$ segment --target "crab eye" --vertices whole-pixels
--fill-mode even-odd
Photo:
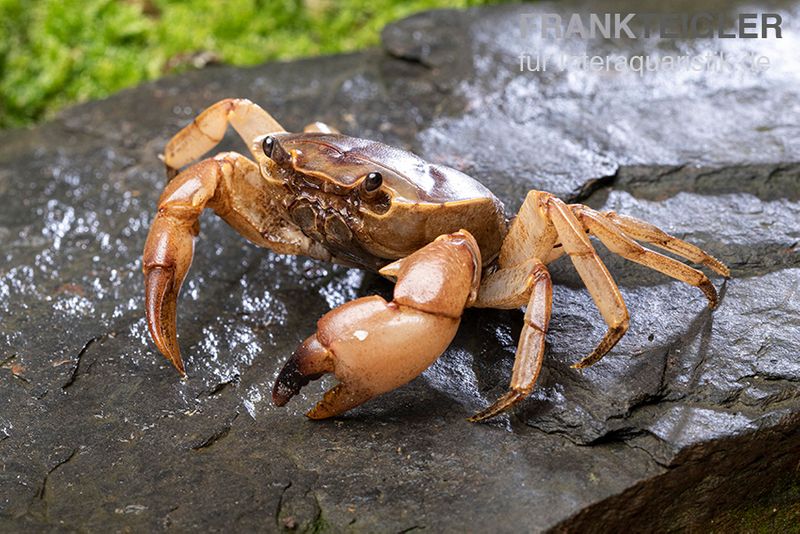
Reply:
[[[268,136],[263,139],[262,143],[262,147],[263,151],[266,156],[271,158],[275,144],[275,140],[272,136]]]
[[[377,172],[370,172],[366,177],[364,181],[364,187],[366,192],[373,192],[380,188],[382,184],[382,177],[381,173]]]

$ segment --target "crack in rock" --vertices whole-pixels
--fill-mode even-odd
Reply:
[[[41,513],[46,521],[49,520],[48,491],[48,484],[50,477],[55,471],[75,458],[80,448],[74,448],[66,457],[55,464],[45,473],[39,488],[34,497],[34,501],[29,504],[26,515],[31,515],[32,513],[31,508],[35,507],[38,503],[42,510]]]
[[[220,428],[208,437],[195,444],[190,446],[190,449],[196,451],[209,448],[227,436],[230,432],[233,424],[240,414],[237,411],[232,418]]]
[[[78,353],[75,359],[75,363],[67,380],[61,386],[62,390],[66,390],[74,384],[79,374],[82,359],[87,350],[95,343],[108,336],[104,334],[92,338],[86,342]]]

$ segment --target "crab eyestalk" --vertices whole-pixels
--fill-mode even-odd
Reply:
[[[273,402],[282,407],[307,384],[327,373],[334,373],[339,383],[306,415],[314,420],[336,416],[373,398],[407,383],[420,374],[442,354],[454,337],[464,308],[475,300],[480,280],[481,257],[477,244],[469,231],[462,231],[442,236],[413,254],[383,268],[380,274],[397,280],[392,301],[388,302],[378,296],[365,297],[346,303],[323,316],[318,322],[318,330],[303,342],[291,356],[277,378],[273,391]]]

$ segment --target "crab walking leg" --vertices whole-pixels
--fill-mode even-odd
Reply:
[[[246,99],[229,99],[219,101],[205,110],[188,125],[175,134],[166,145],[162,159],[167,167],[168,176],[172,179],[176,170],[198,159],[218,144],[222,139],[229,124],[236,130],[254,155],[257,149],[251,146],[256,137],[270,133],[286,131],[269,113],[256,104]]]
[[[552,305],[552,285],[549,273],[546,267],[541,261],[534,259],[518,267],[525,267],[529,273],[525,284],[530,295],[519,342],[517,348],[509,391],[490,406],[469,418],[473,423],[493,417],[506,410],[527,397],[533,389],[541,369],[545,347],[545,336],[550,320]],[[497,297],[496,303],[505,304],[507,297],[489,289],[486,303],[491,302],[492,294]]]
[[[515,309],[527,305],[534,287],[534,272],[541,262],[535,258],[511,267],[503,268],[484,276],[479,291],[478,296],[472,307],[481,308],[504,309]]]
[[[548,203],[551,195],[547,193],[538,191],[530,191],[526,197],[511,225],[502,245],[498,261],[501,270],[525,263],[532,258],[538,258],[546,265],[564,253],[562,248],[554,249],[558,239],[558,234],[548,215]]]
[[[452,234],[441,236],[415,253],[382,269],[380,274],[397,279],[393,300],[388,303],[379,296],[365,297],[346,303],[323,316],[318,322],[316,332],[295,351],[277,377],[273,392],[273,402],[282,407],[306,384],[327,372],[333,372],[340,383],[325,394],[324,398],[306,415],[314,420],[335,416],[408,382],[420,374],[442,354],[454,337],[464,308],[472,303],[478,291],[481,261],[479,249],[473,237],[463,230]]]
[[[186,169],[167,185],[160,199],[157,213],[151,226],[143,253],[143,269],[145,277],[145,302],[148,327],[156,346],[173,364],[180,373],[185,374],[176,335],[176,302],[180,288],[192,261],[195,238],[199,231],[199,216],[206,206],[212,208],[233,227],[254,243],[285,254],[302,254],[329,259],[297,230],[286,227],[269,202],[249,203],[244,199],[268,194],[256,184],[263,183],[258,167],[245,157],[235,153],[225,153],[216,157],[204,160]]]
[[[600,360],[626,333],[629,323],[629,315],[621,294],[609,272],[592,246],[582,226],[565,203],[554,197],[550,197],[548,204],[550,217],[558,233],[560,241],[588,290],[609,328],[606,334],[593,351],[572,367],[584,368]]]
[[[730,277],[730,272],[727,266],[695,245],[676,238],[668,234],[654,225],[626,215],[621,215],[611,211],[600,213],[631,238],[653,245],[673,253],[697,264],[704,265],[726,278]]]
[[[541,369],[545,346],[544,342],[552,307],[552,284],[545,264],[539,257],[552,261],[563,254],[563,247],[554,248],[558,235],[547,213],[550,194],[530,191],[512,224],[502,247],[498,261],[499,270],[484,276],[474,307],[512,309],[527,305],[524,324],[517,347],[509,392],[486,409],[470,418],[473,422],[485,420],[498,414],[524,399],[531,393]]]
[[[528,302],[532,288],[532,273],[537,263],[549,264],[564,253],[563,247],[557,244],[558,234],[547,213],[550,194],[538,191],[530,191],[513,221],[503,242],[498,259],[498,269],[484,276],[474,307],[482,308],[511,309],[522,307]]]
[[[708,300],[709,307],[713,309],[717,304],[717,293],[713,285],[704,273],[676,260],[645,248],[626,235],[615,225],[599,213],[585,206],[575,205],[571,207],[587,230],[598,238],[610,251],[627,259],[658,271],[666,275],[699,288],[704,294]]]
[[[305,126],[303,130],[306,133],[324,133],[328,134],[332,133],[336,134],[340,133],[338,129],[332,127],[325,123],[318,121],[316,121]]]

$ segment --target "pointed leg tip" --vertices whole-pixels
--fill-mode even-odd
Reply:
[[[477,413],[467,419],[470,422],[482,422],[495,417],[506,412],[515,405],[527,397],[531,390],[514,390],[509,391],[499,398],[491,405]]]
[[[177,341],[161,328],[160,324],[151,326],[150,331],[153,341],[157,349],[172,365],[182,377],[186,375],[185,368]]]
[[[731,277],[730,270],[727,265],[710,255],[706,260],[701,262],[701,263],[715,272],[720,275],[727,279]]]
[[[487,421],[504,413],[507,407],[503,408],[498,408],[494,405],[492,405],[483,410],[476,413],[466,419],[469,423],[482,423]]]
[[[179,354],[174,356],[171,360],[171,362],[181,377],[183,379],[187,378],[184,365],[181,357]]]
[[[593,353],[583,358],[577,362],[572,364],[570,367],[577,370],[581,371],[584,369],[589,367],[601,359],[595,355],[597,354]]]
[[[724,264],[718,260],[715,260],[714,264],[708,266],[726,279],[731,277],[730,269]]]
[[[495,416],[500,414],[503,410],[502,409],[498,410],[497,407],[497,402],[480,411],[467,418],[467,421],[473,423],[478,423],[483,422]]]

